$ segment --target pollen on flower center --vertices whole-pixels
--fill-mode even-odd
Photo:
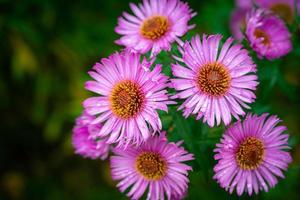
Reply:
[[[148,39],[155,40],[160,38],[168,31],[169,27],[169,22],[167,18],[163,16],[154,16],[149,18],[144,21],[141,27],[141,33],[143,37]]]
[[[142,152],[142,153],[138,155],[135,165],[137,170],[142,176],[148,180],[158,180],[165,176],[167,168],[167,164],[160,154],[152,152]]]
[[[282,3],[277,3],[279,4],[274,4],[270,9],[276,14],[278,15],[286,21],[286,22],[291,23],[293,22],[293,17],[294,19],[292,9],[289,5]]]
[[[137,83],[134,82],[129,80],[125,80],[115,85],[112,91],[110,96],[110,100],[112,111],[115,115],[124,119],[127,119],[134,116],[142,109],[144,102],[145,96],[143,92]]]
[[[264,151],[264,146],[262,141],[254,137],[249,137],[241,144],[240,145],[238,150],[236,154],[236,158],[238,166],[245,170],[250,170],[257,169],[261,163],[263,159]]]
[[[212,63],[201,67],[196,78],[196,81],[198,86],[201,91],[210,95],[215,96],[219,96],[224,95],[227,91],[229,87],[231,78],[229,73],[227,69],[222,65],[218,63]]]
[[[270,43],[270,39],[268,35],[262,30],[257,28],[256,30],[255,28],[254,34],[256,38],[262,38],[261,44],[266,45],[270,45],[271,41]]]

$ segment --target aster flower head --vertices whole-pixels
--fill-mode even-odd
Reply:
[[[138,199],[148,190],[147,199],[155,200],[158,199],[164,199],[165,196],[168,199],[182,199],[186,193],[188,186],[188,171],[192,170],[192,168],[182,162],[193,160],[193,155],[187,152],[184,148],[180,146],[181,142],[175,144],[167,141],[163,132],[160,136],[152,136],[144,143],[140,147],[130,146],[124,150],[121,148],[116,148],[112,151],[115,153],[111,157],[111,173],[114,180],[120,181],[117,186],[121,192],[125,192],[126,189],[130,189],[127,196],[133,199]]]
[[[172,64],[172,72],[175,78],[171,80],[172,85],[179,92],[173,98],[185,99],[184,103],[177,109],[184,110],[183,116],[187,117],[191,114],[196,114],[196,120],[203,118],[203,121],[208,123],[212,128],[215,124],[219,125],[222,119],[225,125],[229,125],[232,115],[239,120],[239,115],[245,115],[242,107],[249,108],[246,103],[252,103],[256,97],[253,92],[258,84],[257,77],[254,73],[256,70],[256,66],[248,54],[247,50],[243,49],[241,44],[233,44],[233,38],[228,38],[222,47],[220,43],[222,35],[213,35],[207,36],[203,34],[202,41],[198,35],[192,38],[191,42],[186,42],[181,50],[182,58],[175,57],[181,63]]]
[[[283,56],[289,53],[292,49],[291,36],[285,24],[281,19],[267,11],[262,9],[254,10],[247,16],[246,31],[246,36],[251,46],[257,53],[260,58],[265,57],[270,60],[272,60]]]
[[[255,2],[259,7],[263,8],[268,9],[274,13],[275,14],[279,16],[286,22],[290,24],[294,21],[296,14],[296,4],[299,4],[300,1],[298,0],[255,0]]]
[[[123,36],[115,42],[120,45],[121,45],[143,54],[151,50],[151,55],[156,55],[162,50],[170,51],[172,43],[176,40],[180,42],[179,37],[183,36],[188,30],[193,28],[195,25],[188,25],[189,20],[196,15],[189,7],[187,3],[184,3],[179,0],[144,0],[142,4],[136,5],[132,3],[130,5],[133,15],[124,12],[122,17],[119,18],[118,25],[114,30],[119,34]]]
[[[289,135],[284,133],[287,129],[285,126],[277,124],[282,121],[275,116],[268,116],[268,114],[264,114],[260,116],[249,114],[243,122],[239,121],[234,124],[224,133],[220,143],[216,145],[218,147],[214,150],[216,153],[215,158],[218,162],[214,168],[215,173],[214,177],[223,189],[224,188],[231,193],[236,189],[237,194],[241,195],[246,192],[250,195],[255,192],[257,195],[260,190],[268,191],[270,187],[274,187],[278,182],[277,177],[284,178],[283,171],[287,170],[288,164],[292,161],[290,154],[285,150],[290,148],[288,145],[288,139]]]
[[[139,144],[147,140],[149,136],[153,135],[156,131],[161,130],[162,126],[157,110],[169,111],[166,105],[176,103],[169,100],[166,88],[168,85],[168,77],[162,74],[162,66],[158,64],[154,66],[153,70],[149,69],[151,64],[145,60],[141,61],[140,54],[125,51],[121,53],[114,53],[108,58],[101,59],[101,63],[96,63],[89,74],[94,80],[86,82],[85,87],[86,89],[99,94],[99,96],[89,98],[82,103],[88,114],[98,116],[93,120],[93,124],[103,123],[103,128],[96,134],[100,137],[108,137],[107,143],[117,143],[125,146],[130,143]]]
[[[95,133],[99,131],[100,130],[102,126],[100,124],[94,125],[90,123],[94,120],[94,117],[84,112],[83,114],[76,119],[76,124],[73,130],[72,140],[72,144],[75,150],[75,153],[87,158],[95,159],[99,158],[103,160],[107,158],[110,149],[110,145],[106,143],[106,139],[101,139],[96,137]]]

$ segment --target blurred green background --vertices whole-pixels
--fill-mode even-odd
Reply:
[[[83,87],[85,81],[89,79],[86,73],[99,58],[107,56],[120,48],[113,43],[118,37],[114,32],[118,17],[124,10],[129,11],[128,0],[88,0],[84,1],[38,0],[0,0],[0,104],[1,115],[0,152],[0,199],[28,199],[32,200],[55,199],[126,199],[125,195],[119,193],[110,177],[108,161],[93,160],[84,159],[74,154],[70,141],[72,127],[74,120],[81,112],[81,102],[90,95]],[[278,185],[268,193],[262,193],[251,198],[256,199],[299,199],[300,177],[300,95],[300,34],[297,24],[290,27],[293,32],[294,51],[282,59],[271,62],[267,61],[257,61],[260,84],[257,93],[258,100],[252,106],[255,113],[269,112],[282,118],[291,135],[290,143],[294,160],[286,173],[286,179],[280,181]],[[171,107],[169,114],[162,113],[163,126],[171,140],[184,139],[187,149],[196,155],[196,161],[192,162],[194,170],[190,175],[191,182],[187,199],[238,199],[235,194],[229,195],[212,180],[214,162],[212,151],[224,128],[210,129],[199,121],[195,121],[192,117],[184,121],[180,113],[176,112],[176,107]],[[231,13],[234,8],[234,2],[225,0],[212,0],[208,1],[188,0],[190,6],[199,14],[191,21],[198,26],[189,35],[206,33],[211,34],[222,33],[225,37],[229,37],[229,22]],[[166,58],[166,53],[162,53],[157,60],[164,64],[164,72],[169,73],[170,60]],[[246,194],[242,199],[249,199]]]

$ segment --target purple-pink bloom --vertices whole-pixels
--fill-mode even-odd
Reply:
[[[260,116],[248,114],[244,121],[239,121],[229,127],[225,133],[224,133],[220,143],[216,145],[218,147],[213,151],[217,153],[214,157],[218,162],[214,168],[215,174],[213,178],[220,184],[220,186],[231,193],[236,190],[237,194],[241,195],[246,191],[250,196],[254,191],[257,195],[260,189],[266,191],[273,187],[278,183],[277,177],[284,178],[283,171],[287,170],[288,166],[292,159],[289,153],[285,150],[290,149],[288,142],[289,135],[284,133],[287,129],[285,126],[277,124],[282,121],[275,116],[267,116],[270,114],[264,114]]]
[[[141,58],[140,54],[125,51],[121,53],[115,53],[107,58],[101,59],[101,63],[96,63],[91,71],[89,71],[89,75],[95,80],[87,81],[85,85],[86,89],[99,94],[99,96],[89,98],[83,102],[86,112],[97,117],[92,123],[97,124],[102,123],[104,127],[96,134],[100,137],[108,137],[107,143],[117,143],[121,145],[133,144],[138,145],[147,140],[149,136],[153,135],[157,131],[161,130],[162,126],[157,110],[168,111],[167,104],[173,104],[176,102],[170,101],[166,89],[168,85],[168,77],[162,74],[162,65],[156,64],[151,71],[151,64],[144,59],[141,63]]]
[[[259,10],[254,10],[247,16],[246,31],[246,36],[250,44],[253,49],[257,53],[259,58],[263,58],[264,57],[271,60],[281,57],[289,53],[292,49],[291,36],[284,22],[278,17],[263,9],[257,9]]]
[[[123,16],[118,19],[118,25],[114,30],[119,34],[123,36],[115,42],[120,45],[121,45],[143,54],[151,50],[151,55],[156,55],[162,50],[171,51],[171,44],[175,41],[181,42],[180,41],[179,37],[183,36],[188,30],[193,28],[195,25],[188,25],[188,23],[192,17],[196,15],[189,7],[187,3],[184,3],[179,0],[144,0],[142,4],[136,5],[132,3],[130,5],[132,11],[134,15],[128,14],[127,12],[123,12]]]
[[[284,21],[290,24],[293,22],[297,14],[297,9],[299,9],[300,7],[300,0],[236,0],[236,4],[239,9],[249,9],[247,10],[254,8],[254,6],[258,6],[258,7],[266,9],[281,17]]]
[[[84,112],[83,114],[76,119],[76,124],[73,130],[72,140],[72,144],[75,150],[75,153],[87,158],[95,159],[99,158],[103,160],[107,158],[110,149],[110,145],[106,143],[106,139],[97,138],[95,134],[97,131],[98,133],[102,126],[100,124],[94,125],[90,123],[94,120],[94,117],[89,115],[88,114]]]
[[[297,7],[295,6],[299,5],[300,0],[255,0],[255,2],[259,7],[263,8],[268,9],[274,13],[275,14],[281,17],[285,21],[290,24],[294,21],[296,14],[295,12]]]
[[[171,80],[172,85],[179,92],[172,97],[176,98],[185,99],[184,103],[177,109],[184,110],[183,115],[187,117],[192,114],[196,114],[197,121],[203,117],[203,121],[208,123],[212,128],[215,124],[219,125],[222,120],[226,126],[231,122],[231,114],[238,120],[240,115],[244,115],[243,107],[249,108],[248,103],[253,103],[256,97],[253,92],[258,84],[256,74],[256,66],[249,55],[247,50],[243,49],[241,44],[233,44],[233,38],[227,39],[223,46],[220,46],[222,35],[212,35],[208,36],[204,35],[201,40],[199,35],[195,35],[190,42],[186,42],[180,50],[183,58],[175,57],[180,63],[172,64],[172,72],[175,78]]]
[[[168,199],[180,199],[184,197],[187,191],[189,181],[188,176],[188,171],[192,170],[192,168],[182,162],[193,160],[193,155],[187,152],[184,148],[180,146],[182,142],[174,143],[168,142],[163,132],[160,136],[152,136],[144,143],[138,147],[129,145],[125,150],[122,148],[117,148],[113,149],[114,155],[111,156],[111,174],[113,179],[119,181],[117,186],[122,193],[128,190],[127,196],[133,199],[139,199],[147,190],[147,199],[154,200],[167,198]]]

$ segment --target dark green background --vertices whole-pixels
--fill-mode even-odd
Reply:
[[[46,1],[36,0],[0,0],[0,121],[0,199],[58,200],[63,199],[126,199],[125,195],[119,193],[110,177],[108,161],[93,161],[74,155],[70,141],[71,131],[75,117],[81,113],[81,102],[91,94],[84,90],[83,85],[89,78],[86,73],[96,61],[121,48],[113,43],[119,37],[114,32],[118,17],[124,10],[129,11],[128,1],[120,0],[67,1],[57,0]],[[300,114],[299,94],[300,84],[300,46],[298,25],[296,23],[290,27],[293,32],[294,51],[282,59],[271,62],[267,61],[257,61],[260,84],[257,93],[258,100],[252,105],[252,112],[258,113],[269,112],[282,118],[291,135],[290,143],[294,160],[286,173],[286,179],[280,181],[278,185],[268,193],[262,193],[252,199],[299,199],[300,177]],[[163,126],[171,140],[184,139],[186,148],[196,155],[196,161],[190,163],[194,169],[190,176],[191,183],[189,188],[188,199],[237,199],[236,194],[229,195],[212,180],[214,162],[212,151],[224,129],[220,127],[212,129],[191,117],[184,121],[180,112],[176,112],[174,105],[168,114],[162,113]],[[195,33],[206,33],[211,34],[222,33],[226,38],[230,36],[228,24],[235,3],[225,0],[211,0],[207,1],[189,0],[189,4],[199,14],[191,21],[198,26],[188,34],[188,38]],[[170,60],[166,53],[162,53],[157,60],[164,64],[164,72],[170,74]],[[241,198],[248,199],[247,194]]]

